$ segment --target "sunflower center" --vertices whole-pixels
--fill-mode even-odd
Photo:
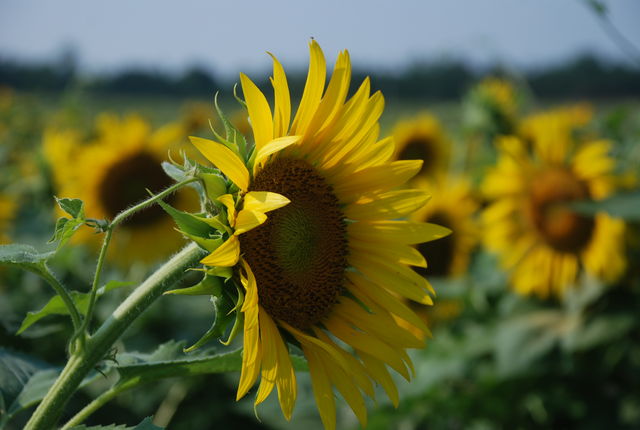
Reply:
[[[139,152],[121,160],[111,166],[105,173],[104,178],[98,189],[100,201],[108,217],[113,218],[123,210],[149,197],[147,189],[153,192],[157,192],[171,185],[172,181],[164,172],[158,159],[151,154],[144,152]],[[154,205],[136,213],[125,221],[125,226],[141,226],[152,223],[166,215],[160,206]],[[173,198],[173,194],[166,201],[170,204]]]
[[[256,176],[250,188],[251,191],[271,191],[286,196],[291,202],[286,206],[270,213],[266,223],[240,236],[241,248],[256,278],[260,302],[269,315],[304,330],[320,322],[329,312],[343,290],[345,270],[347,266],[347,240],[344,216],[332,188],[318,172],[306,161],[287,158],[279,158],[265,166]]]
[[[409,140],[402,150],[399,153],[398,159],[403,160],[424,160],[419,174],[424,174],[432,171],[435,164],[437,155],[434,150],[435,143],[432,138],[425,136],[415,136]]]
[[[450,235],[433,241],[422,243],[418,245],[418,251],[424,256],[427,261],[428,265],[427,269],[421,268],[414,268],[419,273],[434,276],[447,276],[452,268],[455,252],[455,230]],[[453,226],[447,214],[440,212],[435,212],[424,221],[436,224],[449,228]]]
[[[529,212],[533,224],[547,244],[559,252],[576,253],[583,249],[591,239],[594,227],[594,218],[584,216],[573,211],[566,204],[570,202],[585,199],[590,197],[587,185],[576,177],[571,171],[563,168],[553,168],[541,172],[532,183],[530,191]]]

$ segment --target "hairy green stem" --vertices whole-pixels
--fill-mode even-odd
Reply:
[[[63,371],[36,410],[25,427],[26,430],[42,430],[52,428],[59,418],[67,402],[76,390],[83,379],[104,357],[115,342],[131,324],[138,317],[159,297],[178,280],[182,277],[187,269],[195,266],[206,253],[194,243],[191,243],[157,270],[148,278],[126,299],[86,342],[85,348],[79,349],[70,357]]]
[[[60,430],[66,430],[70,428],[81,424],[92,414],[103,406],[121,393],[135,387],[142,382],[138,379],[133,379],[121,384],[116,384],[101,394],[81,410],[62,426]]]
[[[136,212],[146,208],[176,191],[180,188],[188,184],[200,180],[197,178],[189,178],[171,186],[147,199],[121,212],[109,223],[98,259],[91,290],[87,313],[80,330],[88,334],[89,325],[94,311],[102,268],[114,228]]]
[[[40,266],[43,268],[38,272],[52,287],[59,296],[60,296],[68,310],[71,317],[74,328],[76,332],[82,327],[82,319],[78,310],[68,290],[55,276],[46,265],[44,262]]]

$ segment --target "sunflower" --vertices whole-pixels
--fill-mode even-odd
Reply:
[[[516,124],[518,111],[518,100],[517,93],[513,85],[506,79],[494,77],[488,77],[483,80],[473,88],[470,92],[466,102],[465,111],[466,121],[472,129],[476,129],[491,136],[502,134],[509,134],[514,132]]]
[[[450,149],[450,142],[447,138],[438,120],[432,115],[426,112],[422,112],[413,119],[399,121],[393,129],[393,136],[396,143],[394,158],[403,160],[412,159],[423,160],[423,164],[418,176],[432,177],[437,173],[447,169],[449,163]]]
[[[382,386],[394,404],[398,404],[398,392],[387,365],[409,380],[413,369],[406,348],[421,348],[424,342],[398,323],[405,322],[427,334],[426,326],[395,294],[426,304],[432,303],[433,290],[428,282],[408,266],[426,266],[425,260],[411,245],[445,236],[450,231],[434,224],[400,220],[427,202],[427,195],[421,190],[398,189],[420,170],[422,161],[391,161],[395,148],[391,138],[379,140],[379,120],[384,102],[380,92],[371,95],[368,77],[347,101],[351,70],[349,55],[345,50],[339,55],[325,91],[326,62],[318,43],[310,42],[310,67],[300,104],[292,122],[290,96],[285,71],[274,56],[272,82],[275,99],[273,113],[265,96],[247,76],[241,73],[241,84],[253,132],[254,149],[246,153],[237,147],[199,138],[191,138],[195,146],[233,183],[232,192],[219,196],[227,222],[225,241],[201,262],[218,270],[226,266],[245,290],[241,311],[244,316],[244,347],[237,399],[242,398],[261,376],[254,404],[262,403],[276,386],[284,417],[290,419],[296,398],[296,380],[286,344],[297,345],[307,359],[314,392],[324,427],[335,429],[336,411],[333,386],[340,392],[363,426],[367,419],[364,395],[374,397],[374,381]]]
[[[10,239],[8,232],[11,222],[14,218],[17,207],[15,200],[7,195],[0,194],[0,244],[4,244],[9,243]]]
[[[498,143],[500,155],[497,164],[487,175],[481,187],[491,203],[483,213],[484,241],[488,248],[499,253],[503,266],[511,271],[512,283],[516,291],[522,294],[536,294],[543,298],[551,295],[562,296],[567,289],[574,285],[581,268],[589,274],[607,282],[615,281],[623,272],[625,267],[624,248],[624,223],[603,213],[590,217],[572,211],[569,205],[572,201],[602,199],[612,191],[614,182],[611,173],[615,166],[614,160],[608,155],[611,145],[608,141],[598,140],[576,141],[560,131],[553,140],[551,130],[546,130],[546,138],[535,140],[531,149],[518,137],[510,136],[501,138]]]
[[[431,180],[422,180],[415,182],[415,186],[428,192],[432,197],[427,205],[412,214],[411,219],[415,221],[426,222],[441,225],[450,229],[453,233],[440,240],[419,244],[418,249],[421,253],[430,263],[427,268],[415,268],[420,273],[432,276],[447,277],[460,275],[466,272],[468,266],[470,255],[477,242],[479,233],[474,221],[474,215],[478,209],[478,205],[472,194],[471,183],[462,177],[454,178],[442,174]]]
[[[531,115],[523,119],[519,126],[518,134],[527,142],[532,142],[542,140],[554,140],[561,136],[564,139],[573,139],[574,135],[589,123],[593,117],[593,110],[592,106],[586,103],[560,107]]]
[[[184,135],[181,126],[169,124],[153,132],[146,120],[134,115],[122,119],[109,114],[103,114],[97,118],[94,138],[86,142],[78,131],[70,130],[47,130],[44,139],[44,152],[52,168],[53,177],[59,197],[80,198],[85,204],[86,217],[98,219],[113,219],[119,212],[149,197],[148,191],[157,192],[172,184],[173,180],[162,170],[161,163]],[[153,206],[136,214],[124,222],[113,240],[110,256],[119,262],[125,263],[135,260],[151,262],[178,249],[182,241],[181,235],[172,231],[173,224],[171,218],[159,207]],[[179,192],[168,199],[178,207],[195,209],[196,197],[186,192]],[[96,245],[100,243],[101,237],[84,228],[77,233],[80,240]]]

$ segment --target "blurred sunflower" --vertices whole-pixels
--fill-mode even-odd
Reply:
[[[184,135],[182,127],[172,123],[153,132],[146,120],[134,115],[121,119],[111,114],[103,114],[96,119],[95,137],[86,143],[78,132],[71,130],[47,130],[44,139],[44,152],[51,166],[57,193],[60,197],[78,198],[84,201],[87,217],[98,219],[113,219],[119,212],[149,197],[148,191],[157,192],[173,184],[173,180],[164,173],[160,163],[165,160],[170,149],[176,149],[176,145]],[[134,260],[151,262],[178,249],[183,240],[179,234],[173,230],[172,220],[160,207],[152,206],[139,212],[124,222],[113,240],[109,256],[119,262],[126,263]],[[197,209],[197,198],[185,190],[169,197],[168,201],[177,207]],[[86,229],[81,229],[77,235],[83,241],[98,245],[102,238]]]
[[[17,206],[15,200],[9,196],[0,194],[0,244],[5,244],[9,243],[10,239],[9,234],[8,235],[10,224],[14,217]]]
[[[436,225],[412,221],[398,221],[426,203],[428,197],[423,191],[397,189],[420,170],[421,161],[391,161],[395,149],[392,138],[379,140],[378,119],[385,103],[380,92],[371,95],[368,77],[348,101],[351,68],[349,56],[346,50],[339,55],[330,81],[325,91],[326,62],[318,43],[312,40],[310,66],[301,102],[291,125],[291,104],[286,75],[280,63],[273,57],[274,114],[263,94],[249,78],[241,73],[241,83],[253,131],[255,150],[251,153],[205,139],[191,138],[195,146],[234,183],[235,192],[217,198],[225,204],[228,234],[226,241],[201,261],[211,267],[234,267],[233,272],[246,291],[241,310],[244,315],[244,352],[237,398],[242,398],[262,375],[255,402],[262,403],[276,385],[284,417],[290,419],[296,398],[296,380],[285,340],[300,346],[308,362],[314,393],[324,427],[335,429],[336,409],[333,386],[337,388],[363,425],[368,420],[363,394],[374,397],[374,381],[383,387],[394,404],[398,404],[398,392],[387,365],[409,380],[413,364],[404,349],[423,347],[423,341],[398,324],[402,320],[427,334],[428,328],[393,293],[426,304],[432,303],[430,284],[408,266],[426,266],[425,260],[411,245],[445,236],[449,230]]]
[[[470,183],[464,178],[449,178],[443,174],[430,181],[426,180],[417,181],[414,185],[432,196],[429,203],[411,215],[411,220],[436,224],[449,228],[453,233],[442,239],[420,244],[417,249],[429,262],[428,268],[415,268],[419,273],[431,276],[447,277],[460,275],[466,272],[468,266],[470,255],[478,240],[479,232],[474,220],[474,216],[479,207],[473,196]]]
[[[560,136],[564,139],[570,139],[574,138],[574,134],[589,123],[593,117],[593,110],[592,106],[586,103],[561,107],[528,116],[521,121],[518,134],[528,143],[536,141],[555,140]]]
[[[181,123],[184,129],[185,136],[186,135],[193,133],[209,127],[210,123],[214,122],[213,110],[210,105],[206,103],[193,101],[187,103],[183,106],[182,113]]]
[[[424,112],[412,119],[399,121],[394,128],[393,133],[396,144],[394,158],[403,160],[414,159],[423,160],[423,164],[418,176],[432,177],[437,173],[447,169],[449,163],[450,149],[450,143],[445,134],[438,120],[431,114]]]
[[[603,213],[590,217],[576,213],[568,206],[572,201],[601,199],[612,191],[614,181],[611,175],[616,163],[609,155],[610,143],[602,140],[578,142],[561,132],[552,140],[550,132],[545,139],[534,140],[532,151],[527,150],[527,145],[517,137],[503,137],[498,143],[500,154],[497,165],[489,172],[483,183],[483,192],[493,203],[483,212],[484,240],[487,247],[499,253],[504,267],[511,270],[512,283],[517,292],[524,294],[536,294],[541,297],[552,295],[560,296],[576,282],[581,266],[588,273],[605,281],[615,281],[623,272],[626,264],[624,254],[624,223]]]
[[[471,90],[465,102],[465,121],[470,128],[492,136],[500,134],[512,134],[515,130],[518,113],[518,100],[517,93],[513,85],[506,79],[494,77],[488,77],[483,80]]]

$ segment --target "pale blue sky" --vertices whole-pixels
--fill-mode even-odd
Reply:
[[[105,73],[128,65],[147,66],[179,71],[192,64],[201,64],[225,76],[266,68],[270,63],[265,51],[274,52],[287,67],[305,67],[307,60],[307,40],[315,36],[331,61],[340,49],[349,48],[355,64],[362,67],[398,70],[415,61],[450,55],[466,59],[476,64],[487,64],[497,61],[514,66],[534,66],[557,62],[585,51],[595,52],[605,57],[620,59],[624,56],[602,30],[595,17],[580,0],[336,0],[201,1],[115,0],[97,2],[88,0],[0,0],[0,56],[25,59],[55,58],[66,46],[77,50],[83,69]],[[628,38],[640,46],[640,0],[613,0],[608,2],[613,21]]]

